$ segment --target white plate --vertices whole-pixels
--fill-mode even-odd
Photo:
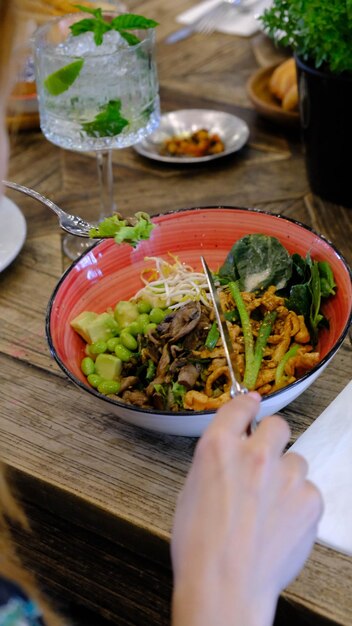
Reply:
[[[21,211],[9,198],[3,197],[0,202],[0,272],[4,270],[16,257],[19,253],[24,243],[26,236],[26,221]]]
[[[186,109],[167,113],[161,116],[161,121],[158,129],[133,148],[141,155],[159,161],[174,163],[198,163],[220,158],[239,150],[247,142],[249,135],[249,129],[246,123],[240,118],[225,112],[202,109]],[[160,150],[164,141],[173,136],[185,133],[191,133],[203,128],[212,134],[217,133],[225,144],[225,150],[221,153],[199,157],[186,157],[161,155]]]

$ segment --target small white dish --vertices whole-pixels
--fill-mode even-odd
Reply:
[[[16,257],[19,253],[25,241],[27,228],[25,219],[22,213],[15,203],[5,196],[0,201],[0,272],[4,270]]]
[[[247,141],[249,136],[249,128],[245,121],[234,115],[221,111],[202,109],[185,109],[162,114],[159,128],[134,147],[137,153],[145,157],[164,162],[173,163],[189,164],[205,162],[224,157],[241,149]],[[211,134],[215,133],[219,135],[225,146],[225,150],[220,153],[200,157],[172,156],[160,154],[163,142],[173,136],[182,135],[186,133],[191,133],[204,128]]]

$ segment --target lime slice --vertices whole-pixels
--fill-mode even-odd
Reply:
[[[59,95],[65,91],[74,83],[80,72],[84,63],[84,59],[80,59],[65,66],[53,73],[46,77],[44,81],[44,85],[50,95],[56,96]]]

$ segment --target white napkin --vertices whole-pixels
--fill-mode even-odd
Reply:
[[[308,477],[320,490],[323,496],[325,508],[322,519],[319,524],[317,541],[321,543],[347,554],[352,555],[352,381],[351,381],[336,398],[303,434],[297,440],[289,449],[302,455],[307,461],[309,465]]]
[[[249,36],[262,29],[261,23],[257,17],[263,13],[265,8],[271,5],[272,0],[260,0],[260,2],[256,3],[251,12],[243,13],[234,10],[231,17],[227,14],[223,22],[217,25],[216,30],[223,33],[244,36]],[[205,0],[181,14],[176,18],[178,22],[188,25],[191,24],[209,10],[222,1],[220,0]]]

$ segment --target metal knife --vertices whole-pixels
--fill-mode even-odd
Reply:
[[[234,373],[237,371],[236,359],[223,310],[222,309],[219,297],[212,274],[203,256],[200,256],[201,260],[206,277],[213,305],[218,327],[223,344],[231,381],[230,395],[233,399],[236,395],[248,393],[248,389],[239,382],[239,376]],[[254,432],[257,426],[257,422],[255,418],[250,425],[249,430],[250,433]]]

